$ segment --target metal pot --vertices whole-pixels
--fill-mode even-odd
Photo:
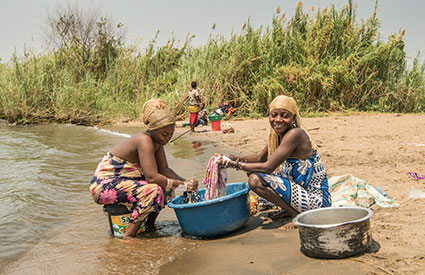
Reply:
[[[330,207],[311,210],[301,213],[294,219],[294,223],[299,226],[299,231],[301,247],[301,252],[307,256],[318,258],[340,258],[349,257],[364,252],[369,249],[372,243],[369,218],[373,215],[373,211],[367,208],[355,207]]]

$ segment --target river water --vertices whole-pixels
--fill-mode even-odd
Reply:
[[[118,143],[140,130],[136,126],[107,127],[101,128],[51,124],[13,127],[0,120],[0,188],[0,272],[9,274],[38,273],[97,274],[128,273],[149,274],[156,273],[161,265],[171,261],[177,256],[201,244],[203,240],[189,238],[183,234],[173,211],[167,207],[159,215],[155,232],[143,233],[141,243],[124,243],[108,235],[107,219],[102,212],[102,207],[94,203],[88,191],[88,184],[98,163],[105,153]],[[201,183],[209,157],[215,152],[232,153],[212,142],[187,140],[182,138],[166,146],[166,150],[169,166],[182,176],[188,178],[195,177]],[[243,173],[229,170],[230,181],[243,181],[247,178]]]

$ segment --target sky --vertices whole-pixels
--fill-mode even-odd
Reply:
[[[138,45],[141,49],[145,48],[159,30],[157,45],[163,45],[173,34],[182,44],[188,33],[195,36],[191,43],[194,47],[201,45],[207,41],[209,35],[223,35],[227,37],[233,32],[239,33],[243,24],[250,18],[251,24],[255,27],[270,25],[277,6],[281,6],[281,11],[286,13],[287,18],[291,17],[299,0],[149,0],[69,0],[0,0],[1,5],[0,12],[0,57],[2,62],[8,61],[14,51],[19,55],[23,55],[24,49],[28,49],[37,54],[46,51],[46,41],[43,29],[46,24],[46,14],[62,4],[77,5],[84,10],[93,7],[101,8],[102,14],[110,17],[114,22],[124,24],[126,32],[125,41],[128,44]],[[378,5],[378,17],[381,23],[380,30],[383,38],[402,29],[406,30],[405,40],[408,65],[420,50],[421,53],[420,61],[424,61],[425,47],[425,17],[422,13],[425,9],[425,0],[379,0]],[[375,0],[352,1],[357,7],[357,20],[365,20],[373,14]],[[333,5],[340,9],[348,0],[303,0],[305,12],[314,5],[315,9]],[[212,30],[214,22],[217,26]]]

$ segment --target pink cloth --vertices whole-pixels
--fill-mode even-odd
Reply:
[[[219,167],[218,163],[220,156],[216,154],[215,156],[211,157],[207,166],[203,183],[206,187],[205,196],[205,200],[209,200],[224,196],[226,195],[226,183],[228,178],[226,169]]]
[[[417,180],[421,180],[425,179],[425,174],[422,174],[414,172],[408,172],[408,174],[412,177]]]

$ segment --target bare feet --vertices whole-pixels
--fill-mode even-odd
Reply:
[[[296,229],[299,227],[292,222],[288,222],[290,223],[287,223],[277,229],[285,230],[289,230]]]
[[[273,220],[275,220],[282,219],[287,217],[291,217],[291,216],[287,211],[283,210],[279,211],[277,211],[269,213],[268,216],[270,218]]]
[[[156,230],[156,229],[155,225],[146,225],[145,230],[145,232],[155,232]]]

